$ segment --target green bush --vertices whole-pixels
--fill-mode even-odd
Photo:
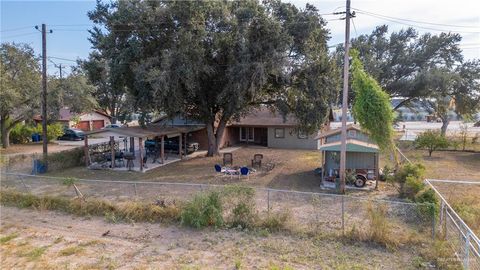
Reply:
[[[271,213],[265,218],[260,221],[259,226],[263,228],[268,229],[269,232],[277,232],[286,228],[287,223],[291,216],[289,212],[284,212],[282,213]]]
[[[47,125],[47,141],[49,142],[53,140],[54,140],[58,139],[56,138],[64,134],[64,125],[63,125],[59,123],[55,123]],[[39,134],[42,134],[43,130],[42,125],[39,124],[35,129],[35,132]]]
[[[424,190],[417,195],[414,202],[418,203],[418,204],[417,208],[421,216],[422,216],[428,220],[431,220],[432,217],[436,217],[438,215],[439,211],[439,206],[438,200],[433,189],[429,188],[425,190]]]
[[[10,141],[14,144],[23,144],[28,143],[31,139],[32,134],[35,133],[35,128],[24,124],[20,123],[15,125],[12,129],[10,133]]]
[[[81,148],[76,148],[59,152],[51,153],[48,156],[48,170],[60,170],[68,168],[76,167],[82,165],[84,162],[84,150]]]
[[[214,191],[207,193],[202,193],[198,194],[189,202],[187,202],[181,212],[181,223],[184,225],[196,228],[200,228],[210,226],[218,227],[222,226],[224,222],[222,214],[223,212],[221,199],[219,193]]]
[[[234,227],[249,228],[254,226],[257,216],[256,217],[255,203],[254,199],[255,191],[252,187],[233,185],[224,187],[221,193],[223,209],[223,212],[225,216],[226,223]]]
[[[399,193],[402,198],[408,198],[414,200],[416,195],[423,187],[423,183],[425,172],[425,168],[422,164],[418,163],[410,164],[412,163],[408,163],[396,169],[398,170],[391,176],[387,176],[387,181],[395,183],[399,185]]]

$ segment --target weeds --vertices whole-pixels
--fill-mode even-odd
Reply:
[[[208,226],[221,227],[224,223],[223,217],[222,215],[223,211],[222,204],[219,193],[213,191],[206,194],[201,193],[196,195],[191,202],[186,203],[181,213],[181,222],[182,224],[196,228],[200,228]]]
[[[60,256],[69,256],[80,253],[84,251],[84,248],[80,246],[72,246],[61,250],[59,253]]]
[[[41,247],[37,247],[32,249],[28,249],[28,251],[20,252],[19,256],[23,257],[27,257],[28,259],[32,261],[37,259],[41,257],[45,252],[48,248],[48,246],[45,246]]]
[[[10,234],[6,236],[0,238],[0,244],[4,244],[17,237],[18,237],[18,233],[13,233],[11,234]]]
[[[265,219],[261,220],[260,219],[259,227],[264,228],[271,232],[277,232],[282,230],[286,228],[286,225],[291,216],[289,212],[286,212],[282,213],[270,213]]]

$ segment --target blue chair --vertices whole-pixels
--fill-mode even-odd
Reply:
[[[242,176],[247,176],[249,180],[250,170],[248,167],[241,167],[240,170],[239,179],[241,175]]]
[[[219,173],[223,173],[223,171],[221,165],[217,164],[215,164],[214,167],[216,172]]]

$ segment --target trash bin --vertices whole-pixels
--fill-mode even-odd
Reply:
[[[33,133],[32,136],[32,142],[39,142],[41,138],[40,136],[41,135],[37,133]]]
[[[47,169],[45,165],[41,160],[37,159],[33,160],[33,167],[32,174],[39,174],[46,173]]]

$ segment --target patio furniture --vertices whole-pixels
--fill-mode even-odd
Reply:
[[[223,156],[223,166],[232,165],[233,165],[233,154],[231,153],[224,153]]]
[[[247,167],[241,167],[239,170],[239,179],[242,176],[247,176],[247,177],[249,181],[250,169]]]
[[[263,154],[255,154],[251,162],[252,162],[252,167],[255,168],[260,168],[261,166],[262,161],[263,157]]]

